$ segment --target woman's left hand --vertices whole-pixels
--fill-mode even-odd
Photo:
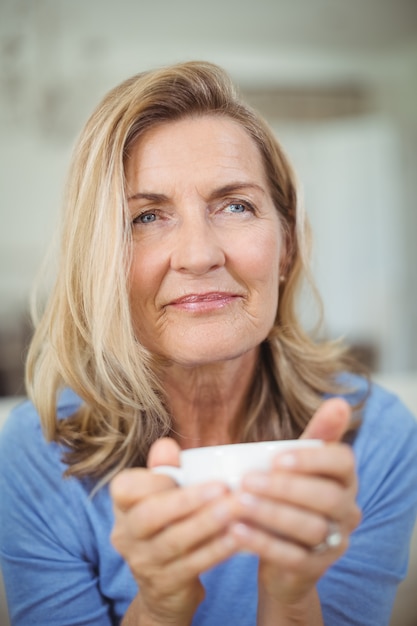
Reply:
[[[331,399],[324,402],[314,416],[303,434],[303,438],[319,438],[326,442],[324,446],[290,450],[276,457],[272,470],[266,473],[254,473],[245,477],[238,497],[241,505],[241,520],[233,525],[231,529],[242,549],[258,554],[260,559],[259,574],[260,602],[263,598],[284,610],[307,606],[317,582],[329,566],[341,556],[347,548],[350,534],[360,522],[361,514],[355,500],[357,492],[357,482],[353,452],[349,446],[340,442],[350,420],[351,410],[348,404],[341,399]]]

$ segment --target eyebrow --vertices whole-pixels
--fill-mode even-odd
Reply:
[[[163,194],[151,193],[143,192],[138,192],[128,197],[128,202],[135,200],[147,200],[158,203],[166,201],[168,198]]]
[[[210,194],[208,200],[212,200],[232,193],[240,190],[251,189],[265,194],[265,189],[258,184],[246,181],[236,181],[215,189]],[[128,197],[128,202],[138,200],[146,200],[157,203],[161,203],[166,201],[169,199],[164,194],[143,192],[138,192]]]
[[[264,188],[258,184],[247,181],[237,181],[223,186],[216,189],[210,194],[210,199],[213,199],[224,196],[237,191],[247,189],[252,189],[256,191],[260,191],[261,193],[265,194]]]

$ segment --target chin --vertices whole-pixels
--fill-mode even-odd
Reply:
[[[234,360],[239,358],[258,348],[262,340],[258,342],[252,342],[244,341],[238,342],[235,340],[230,342],[220,341],[212,341],[208,344],[196,342],[186,342],[166,352],[164,356],[171,362],[181,366],[189,368],[206,366]]]
[[[258,349],[260,345],[268,335],[271,325],[269,320],[265,320],[258,326],[252,323],[241,324],[235,319],[230,323],[200,324],[176,325],[174,333],[171,328],[164,329],[165,332],[156,333],[140,338],[142,344],[146,346],[155,356],[167,362],[189,368],[231,361]]]

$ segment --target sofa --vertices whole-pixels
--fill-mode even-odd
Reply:
[[[411,545],[409,568],[407,576],[399,587],[390,624],[390,626],[417,626],[417,525],[416,523]],[[417,372],[400,375],[386,376],[382,375],[374,377],[376,381],[396,393],[412,411],[417,418]],[[20,398],[0,398],[0,429],[12,407],[19,402]],[[5,596],[0,573],[0,626],[9,626]]]

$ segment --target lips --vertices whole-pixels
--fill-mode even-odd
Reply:
[[[181,297],[170,302],[169,304],[173,305],[178,304],[182,304],[204,302],[221,301],[232,298],[239,297],[239,295],[228,292],[207,292],[209,293],[195,294],[189,294]]]
[[[242,298],[241,294],[229,292],[217,291],[212,292],[196,293],[187,294],[169,301],[166,306],[171,309],[195,314],[210,314],[222,310]]]

